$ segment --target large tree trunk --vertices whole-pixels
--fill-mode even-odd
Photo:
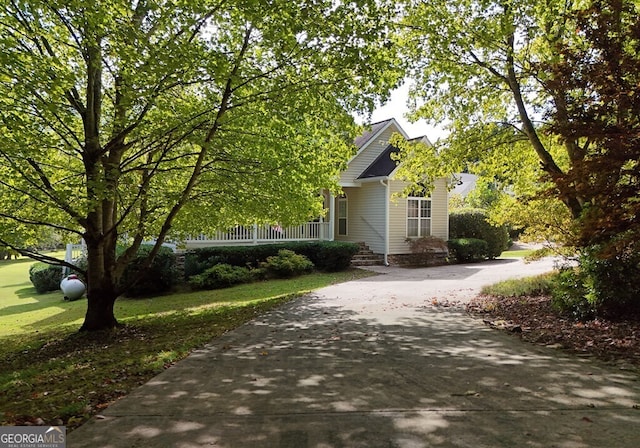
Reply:
[[[114,231],[105,236],[91,237],[89,233],[85,234],[85,240],[87,244],[87,298],[88,304],[84,322],[80,331],[93,331],[117,327],[118,323],[114,314],[114,303],[120,292],[118,288],[118,279],[115,274],[116,268],[116,237]],[[88,220],[91,225],[99,220]]]
[[[115,328],[118,324],[114,314],[114,304],[117,296],[113,290],[111,291],[99,288],[89,288],[88,293],[88,304],[84,322],[79,331],[94,331]]]

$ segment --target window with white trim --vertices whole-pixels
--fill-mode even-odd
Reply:
[[[347,199],[346,195],[343,195],[338,198],[338,235],[343,236],[347,236],[347,210],[348,212],[347,203]]]
[[[407,200],[407,237],[420,237],[429,236],[431,233],[431,198],[409,197]]]

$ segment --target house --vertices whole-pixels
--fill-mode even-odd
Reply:
[[[395,178],[398,163],[390,156],[398,150],[388,143],[394,133],[399,133],[406,139],[409,138],[394,118],[373,124],[369,130],[356,139],[357,154],[349,161],[347,170],[342,173],[340,181],[344,194],[336,199],[335,240],[342,241],[364,242],[374,253],[382,255],[385,264],[404,264],[409,260],[411,251],[406,239],[427,236],[433,236],[446,241],[448,237],[448,192],[447,179],[437,179],[429,197],[402,197],[401,194],[408,184]],[[426,137],[422,137],[425,143],[430,144]]]
[[[405,264],[412,256],[407,239],[425,236],[433,236],[446,241],[448,237],[448,195],[447,180],[443,178],[436,181],[429,197],[400,197],[407,184],[395,178],[398,163],[392,159],[392,154],[398,150],[388,143],[395,132],[408,139],[407,135],[394,118],[370,125],[369,129],[355,140],[357,152],[348,163],[347,169],[339,176],[343,194],[336,197],[324,191],[326,215],[318,221],[290,227],[268,226],[239,227],[211,236],[201,236],[186,241],[187,248],[223,245],[259,244],[274,242],[312,240],[325,240],[346,241],[363,243],[386,264]],[[425,143],[430,143],[423,137]]]

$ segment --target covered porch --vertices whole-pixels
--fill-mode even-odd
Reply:
[[[202,247],[264,244],[293,241],[328,241],[333,240],[333,229],[330,222],[316,221],[285,227],[278,225],[260,225],[256,224],[249,226],[236,226],[226,231],[218,231],[213,234],[202,234],[188,238],[184,241],[185,249],[193,249]]]

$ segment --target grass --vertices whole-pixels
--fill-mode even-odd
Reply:
[[[500,258],[525,258],[530,256],[537,250],[535,249],[523,249],[519,250],[508,250],[501,253]]]
[[[502,298],[507,297],[517,297],[546,295],[551,293],[553,281],[557,274],[555,273],[546,273],[537,276],[508,280],[483,287],[481,291],[482,295],[489,295]]]
[[[117,399],[214,338],[293,298],[320,287],[369,275],[366,271],[354,270],[337,273],[316,273],[292,279],[268,281],[221,290],[179,293],[147,299],[119,299],[116,303],[116,316],[125,326],[113,330],[88,334],[77,333],[86,309],[86,301],[64,302],[60,292],[38,295],[28,279],[29,260],[0,261],[0,425],[31,424],[39,418],[48,423],[64,425],[73,429]]]

